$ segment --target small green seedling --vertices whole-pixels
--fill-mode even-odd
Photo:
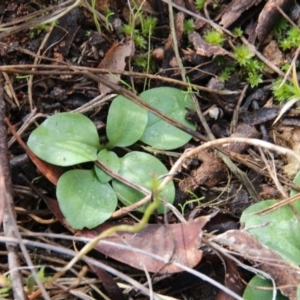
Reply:
[[[183,27],[184,31],[184,33],[188,34],[194,31],[194,21],[191,17],[191,19],[185,20],[184,23]]]
[[[243,31],[240,27],[236,27],[235,29],[234,27],[233,33],[235,37],[242,37],[243,35]]]
[[[52,26],[51,23],[51,22],[43,24],[38,24],[35,26],[29,29],[28,36],[31,39],[35,38],[38,35],[42,32],[46,32]],[[55,21],[55,27],[58,23],[58,21]]]
[[[273,94],[276,100],[280,102],[290,99],[295,96],[300,96],[300,90],[298,90],[297,85],[287,82],[283,83],[282,77],[281,79],[275,81],[272,87]]]
[[[195,3],[195,5],[198,11],[199,9],[199,11],[203,10],[206,0],[196,0]]]
[[[148,74],[151,73],[155,72],[156,68],[156,64],[155,63],[151,58],[151,53],[147,52],[145,55],[141,54],[140,56],[135,56],[133,59],[135,65],[143,70],[143,72]]]
[[[181,214],[184,215],[185,215],[185,209],[187,205],[191,205],[196,204],[198,206],[200,206],[201,202],[204,198],[205,197],[200,197],[200,198],[196,196],[193,192],[189,191],[186,192],[190,194],[191,196],[192,194],[193,199],[187,201],[186,200],[184,204],[179,203],[178,206],[179,206],[181,210]]]
[[[28,146],[38,157],[50,163],[60,166],[72,166],[87,162],[95,162],[94,169],[73,169],[66,172],[59,178],[57,189],[57,197],[61,210],[69,224],[75,229],[92,228],[102,223],[109,218],[116,208],[118,198],[125,206],[135,203],[145,196],[142,192],[133,188],[114,178],[95,164],[104,165],[127,180],[146,189],[151,189],[151,177],[154,173],[159,177],[167,174],[168,170],[156,157],[143,152],[133,151],[120,158],[112,149],[116,147],[127,147],[139,141],[155,148],[167,150],[181,147],[189,141],[191,136],[157,117],[122,96],[117,96],[113,101],[109,109],[106,130],[108,141],[105,145],[100,144],[97,130],[92,121],[83,115],[72,113],[62,113],[51,116],[32,132],[28,140]],[[193,102],[190,96],[179,89],[167,87],[161,87],[148,90],[140,94],[141,98],[156,108],[187,126],[194,129],[194,126],[185,120],[186,107],[193,108]],[[160,193],[160,198],[170,203],[174,202],[175,194],[174,182],[170,182]],[[163,213],[165,209],[162,203],[157,209],[158,213]],[[148,205],[138,208],[139,211],[144,212]]]
[[[131,12],[129,24],[125,24],[122,26],[122,30],[124,34],[131,37],[134,41],[135,42],[135,46],[139,48],[145,49],[150,46],[147,42],[146,38],[148,38],[152,36],[155,27],[156,27],[157,23],[157,19],[153,17],[149,16],[145,18],[144,18],[142,13],[141,11],[141,7],[134,7]],[[141,24],[141,28],[140,30],[135,28],[135,22],[138,18]]]
[[[26,283],[27,292],[29,295],[34,292],[35,288],[35,280],[33,275],[31,274],[27,277]],[[45,267],[41,267],[38,271],[37,273],[38,277],[41,282],[41,283],[45,283],[46,281],[50,279],[50,277],[46,277],[45,274]]]
[[[231,77],[235,69],[232,67],[228,67],[224,68],[221,72],[219,76],[221,81],[223,82],[227,82]]]
[[[247,82],[249,83],[251,87],[255,87],[256,86],[260,83],[262,82],[262,73],[264,66],[264,64],[258,60],[254,58],[253,59],[254,55],[249,48],[245,45],[241,45],[234,48],[233,52],[238,64],[241,68],[241,72],[243,73],[246,78]]]
[[[288,100],[283,106],[273,124],[274,124],[281,118],[283,114],[289,110],[294,104],[300,100],[300,87],[298,81],[296,70],[295,63],[293,63],[292,68],[292,78],[293,86],[289,83],[284,82],[286,83],[281,82],[280,85],[277,86],[277,90],[276,91],[276,86],[277,85],[273,86],[273,90],[274,96],[278,99],[284,100],[287,99],[287,98],[283,99],[281,98],[284,96],[288,97]]]
[[[290,27],[287,32],[286,35],[286,36],[280,43],[281,48],[284,50],[288,50],[295,47],[298,47],[300,43],[300,32],[299,28],[294,27]]]
[[[274,27],[273,32],[277,41],[281,41],[285,38],[287,30],[289,29],[291,25],[289,23],[284,17],[280,18]]]
[[[288,99],[290,101],[299,100],[300,98],[300,89],[297,76],[296,67],[295,63],[293,63],[292,68],[292,84],[288,82],[283,82],[282,79],[278,80],[274,83],[272,88],[275,98],[280,102]]]
[[[91,0],[91,6],[92,10],[93,18],[94,23],[98,32],[101,32],[101,29],[99,21],[97,15],[96,4],[96,0]]]
[[[157,23],[157,19],[153,17],[149,16],[143,20],[141,24],[142,28],[142,35],[146,37],[149,35],[151,36],[153,33],[155,26],[156,28]]]
[[[216,30],[213,29],[209,31],[204,35],[204,40],[209,43],[213,44],[217,46],[222,46],[223,42],[225,41],[224,37],[222,33]]]
[[[147,49],[146,56],[137,56],[133,59],[136,65],[143,68],[144,73],[148,74],[154,69],[154,65],[151,59],[151,37],[155,28],[157,24],[157,19],[153,17],[149,16],[144,18],[139,8],[135,7],[131,12],[131,20],[129,24],[123,25],[122,30],[126,35],[131,37],[134,41],[136,48]],[[139,18],[141,25],[141,29],[139,30],[135,28],[135,20]],[[147,79],[145,79],[144,84],[144,91],[147,83]]]
[[[113,31],[113,26],[110,21],[110,16],[111,18],[114,14],[114,12],[112,12],[112,11],[108,9],[105,13],[105,27],[106,27],[108,31]]]
[[[248,62],[254,55],[249,48],[245,45],[241,45],[234,48],[233,53],[234,51],[234,55],[237,60],[238,64],[245,67]]]
[[[277,22],[277,23],[273,30],[274,35],[280,46],[284,51],[292,48],[296,48],[299,46],[300,40],[300,29],[297,27],[292,26],[286,19],[282,18]]]

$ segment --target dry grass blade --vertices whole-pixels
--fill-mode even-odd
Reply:
[[[9,25],[7,24],[0,26],[0,40],[6,37],[19,32],[36,26],[53,22],[57,20],[69,12],[74,8],[80,5],[82,0],[78,0],[74,1],[71,0],[63,3],[55,7],[51,7],[33,14],[34,16],[28,15],[20,20],[25,23],[14,26],[11,26],[5,27]],[[53,10],[52,14],[44,16],[43,13]],[[55,8],[59,8],[56,11]],[[37,15],[41,15],[38,18]],[[70,5],[70,3],[74,3]]]
[[[13,292],[15,299],[25,299],[22,276],[21,272],[19,270],[20,264],[18,256],[18,247],[20,246],[21,249],[28,266],[33,266],[27,250],[23,243],[17,227],[12,192],[12,186],[8,159],[7,134],[7,130],[5,126],[4,119],[5,107],[3,85],[3,79],[0,75],[0,139],[1,137],[0,146],[0,179],[4,183],[2,203],[3,227],[4,232],[7,237],[17,238],[17,243],[9,243],[6,245],[8,253],[8,263],[10,270],[12,282],[14,283],[13,288]],[[47,294],[35,270],[32,268],[32,273],[36,282],[41,290],[41,292],[45,299],[50,299]]]
[[[296,61],[294,59],[293,62],[291,66],[292,70],[292,82],[294,86],[295,95],[288,99],[288,102],[284,104],[284,105],[281,109],[276,119],[274,120],[273,125],[275,125],[286,112],[296,103],[300,100],[300,89],[297,76],[296,68],[295,63],[296,65]],[[295,57],[296,58],[297,58],[300,50],[300,48],[299,46],[296,52]],[[282,85],[284,82],[283,80]]]
[[[286,205],[292,204],[294,202],[299,200],[300,198],[300,193],[297,194],[297,195],[290,197],[277,203],[273,205],[268,207],[268,208],[261,210],[255,213],[255,214],[259,215],[263,215],[280,208]]]
[[[149,296],[151,291],[143,285],[130,277],[119,271],[95,259],[84,256],[82,260],[92,264],[98,267],[103,269],[127,282],[144,294],[144,295]],[[234,298],[238,300],[243,300],[241,297],[210,277],[195,270],[187,267],[179,263],[175,262],[169,262],[177,267],[182,269],[199,278],[212,284]],[[39,242],[24,239],[23,241],[25,245],[30,245],[37,248],[46,249],[59,253],[73,257],[74,257],[78,254],[76,252],[64,247],[60,246],[59,247]],[[100,243],[104,243],[113,247],[121,248],[129,250],[133,250],[137,253],[140,253],[151,257],[165,263],[168,263],[165,258],[153,254],[139,249],[124,245],[120,245],[112,242],[103,241]],[[13,238],[0,237],[0,242],[13,242],[17,240]],[[65,237],[65,238],[88,242],[91,239],[85,239],[78,237]],[[44,235],[50,237],[55,237],[60,238],[62,235],[48,234]],[[156,295],[154,293],[154,299],[159,299]]]
[[[20,65],[0,66],[0,70],[9,73],[29,74],[42,75],[81,75],[86,74],[87,71],[96,76],[95,74],[108,74],[112,71],[108,69],[102,69],[85,67],[77,66],[70,65],[63,62],[52,59],[40,56],[36,56],[39,58],[46,59],[60,64],[62,65],[35,65],[31,64],[25,65]],[[220,90],[213,89],[198,85],[189,83],[186,83],[176,79],[163,77],[159,75],[148,74],[136,72],[126,71],[114,71],[115,74],[120,74],[142,78],[154,79],[168,83],[176,84],[176,85],[184,87],[189,87],[201,91],[211,93],[215,93],[221,95],[235,95],[240,93],[240,91]],[[36,71],[31,70],[33,67]],[[94,76],[94,80],[99,81],[95,78]]]

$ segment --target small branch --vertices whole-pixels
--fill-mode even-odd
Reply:
[[[248,42],[246,38],[242,37],[241,39],[242,41],[255,55],[267,66],[280,76],[283,77],[285,76],[285,73],[281,71],[278,67],[269,60],[262,54],[256,49],[254,45]],[[292,82],[292,79],[287,77],[288,81]]]
[[[107,174],[123,183],[128,186],[146,195],[150,195],[151,193],[150,191],[143,187],[131,181],[130,181],[116,172],[115,172],[99,160],[95,161],[95,163],[98,167],[104,170]]]
[[[176,3],[173,2],[171,3],[172,7],[173,7],[197,19],[199,19],[207,24],[208,24],[214,28],[227,34],[232,37],[234,36],[230,31],[220,26],[214,22],[200,15],[188,10],[181,6],[176,4]],[[168,4],[170,0],[163,0],[161,1],[167,4]]]
[[[0,199],[1,201],[0,205],[1,213],[1,222],[3,216],[3,227],[5,236],[8,237],[15,238],[16,236],[15,231],[17,230],[15,222],[15,215],[13,212],[13,207],[12,188],[10,175],[10,171],[8,159],[7,136],[7,132],[6,127],[4,121],[5,113],[5,109],[3,85],[3,78],[1,75],[0,80],[0,183],[1,195]],[[8,264],[9,266],[11,279],[13,283],[12,287],[13,291],[14,299],[26,299],[25,294],[23,289],[23,285],[22,274],[18,269],[20,266],[18,255],[18,243],[6,243],[6,246],[8,254]]]
[[[120,74],[128,76],[132,76],[136,77],[147,78],[155,80],[159,80],[170,83],[175,84],[179,86],[185,87],[189,87],[197,90],[209,93],[213,93],[221,95],[235,95],[240,93],[240,91],[220,90],[212,89],[202,86],[190,83],[183,82],[183,81],[165,77],[157,75],[128,71],[115,71],[112,73],[110,69],[93,68],[83,67],[63,64],[59,65],[37,65],[30,64],[26,65],[18,65],[0,66],[0,71],[10,73],[24,74],[47,75],[51,76],[58,75],[86,75],[85,71],[88,72],[97,75],[95,74]],[[61,63],[61,62],[51,59],[51,61],[55,61],[57,63]],[[38,71],[33,71],[32,68],[34,68]]]
[[[203,135],[179,122],[173,118],[163,113],[159,110],[153,106],[148,103],[144,100],[130,91],[120,86],[110,82],[104,77],[102,75],[98,75],[98,76],[89,72],[83,72],[85,75],[98,82],[102,82],[103,83],[114,91],[114,92],[127,98],[138,105],[149,111],[160,118],[164,120],[172,125],[193,136],[201,140],[206,141],[207,141],[207,138]]]
[[[181,74],[182,80],[184,82],[186,82],[186,74],[185,69],[182,62],[179,52],[178,47],[178,42],[176,37],[175,24],[174,16],[173,11],[172,2],[173,1],[169,0],[168,1],[169,20],[172,40],[173,46],[174,51],[177,63]]]
[[[50,299],[38,276],[25,246],[23,242],[15,220],[15,213],[13,203],[12,188],[8,156],[7,137],[7,132],[4,120],[5,118],[5,104],[3,94],[3,78],[0,76],[0,177],[4,184],[5,201],[5,209],[3,219],[3,225],[5,236],[10,237],[17,238],[18,243],[7,243],[8,258],[8,262],[10,270],[10,273],[13,284],[12,288],[13,288],[14,299],[26,299],[24,292],[23,282],[21,273],[19,270],[18,246],[20,246],[25,260],[32,273],[37,284],[41,290],[44,299]]]

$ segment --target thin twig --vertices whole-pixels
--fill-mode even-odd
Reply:
[[[0,40],[8,36],[10,36],[17,33],[18,32],[29,29],[31,27],[36,27],[34,26],[50,23],[55,21],[59,19],[65,15],[69,12],[74,8],[80,5],[80,4],[82,0],[74,0],[76,1],[70,1],[64,2],[56,7],[67,6],[62,8],[54,10],[55,6],[47,10],[53,10],[53,13],[45,16],[44,15],[34,18],[30,20],[31,16],[27,14],[27,21],[21,25],[13,26],[6,28],[4,26],[0,26],[0,36]],[[65,5],[69,4],[71,3],[73,2],[73,4],[68,6]],[[40,9],[40,14],[42,14],[41,10]],[[48,9],[44,10],[45,11]]]
[[[18,65],[0,66],[0,71],[11,73],[25,74],[46,75],[52,76],[57,75],[82,75],[87,72],[95,74],[120,74],[128,76],[132,76],[151,79],[155,80],[159,80],[178,85],[184,87],[190,87],[197,90],[209,93],[213,93],[221,95],[235,95],[240,93],[240,91],[218,90],[209,88],[195,84],[182,82],[183,81],[157,75],[141,73],[137,72],[121,71],[114,71],[113,73],[108,69],[92,68],[84,67],[69,65],[35,65],[30,64],[26,65]],[[33,71],[29,69],[35,68],[39,71]],[[46,69],[41,71],[40,69]]]
[[[144,194],[145,195],[150,195],[151,193],[149,190],[131,181],[130,181],[116,172],[115,172],[99,160],[95,161],[95,163],[98,167],[105,171],[106,173],[119,181],[132,188]]]
[[[259,196],[251,181],[249,179],[245,172],[244,172],[235,165],[226,153],[219,151],[222,149],[218,149],[217,155],[221,158],[226,165],[231,171],[243,184],[255,202],[259,202]],[[210,140],[215,140],[215,138],[211,131],[201,110],[198,102],[194,97],[193,99],[196,109],[197,114],[204,128],[206,133]],[[241,99],[244,94],[243,92],[239,99]],[[245,93],[246,88],[242,89]]]
[[[181,74],[182,80],[184,82],[186,82],[186,74],[185,69],[182,62],[181,58],[179,54],[178,46],[178,42],[176,37],[175,24],[173,11],[172,2],[171,0],[167,0],[168,6],[169,17],[169,21],[172,41],[174,51],[177,63]]]
[[[240,95],[237,103],[233,113],[232,120],[230,124],[230,133],[232,134],[236,129],[238,122],[238,117],[240,109],[241,104],[245,96],[246,92],[248,88],[248,84],[246,84],[243,89]]]
[[[241,143],[247,143],[247,144],[264,148],[277,152],[283,155],[287,155],[292,157],[296,159],[300,164],[300,157],[297,153],[290,149],[275,145],[268,142],[256,139],[243,138],[239,137],[229,137],[227,138],[223,138],[207,142],[195,148],[191,149],[187,149],[184,153],[175,163],[169,172],[169,176],[164,179],[159,188],[162,189],[172,180],[174,175],[179,170],[186,159],[189,159],[197,156],[198,153],[203,150],[209,148],[236,142]]]
[[[263,150],[259,147],[258,149],[262,158],[262,159],[265,164],[267,170],[275,185],[280,194],[285,198],[287,198],[287,195],[280,183],[277,176],[275,168],[275,164],[274,159],[271,153],[269,153],[269,155],[272,159],[272,163],[273,167],[272,169],[270,165],[267,160],[267,159]]]
[[[11,276],[13,284],[14,299],[25,299],[23,287],[22,275],[19,271],[18,247],[20,247],[27,265],[32,268],[32,274],[43,295],[44,299],[50,299],[35,270],[27,250],[23,242],[19,231],[18,230],[15,218],[15,213],[13,203],[12,190],[9,164],[8,157],[7,136],[7,132],[4,121],[5,115],[4,116],[5,106],[3,94],[3,78],[0,76],[0,114],[2,114],[0,117],[0,164],[2,173],[0,176],[4,176],[5,188],[5,211],[3,221],[3,227],[6,236],[17,238],[17,243],[7,243],[8,257],[8,261],[11,272]]]
[[[172,2],[172,7],[173,7],[197,19],[199,19],[207,24],[208,24],[214,28],[229,35],[229,36],[234,37],[234,35],[228,30],[220,26],[214,22],[210,20],[209,20],[202,16],[193,12],[188,10],[181,6],[176,4],[177,3]],[[170,0],[161,0],[165,3],[168,4],[168,1]]]
[[[1,206],[1,224],[3,220],[3,228],[5,236],[14,238],[18,235],[15,234],[16,229],[15,220],[15,215],[12,211],[13,209],[12,188],[8,158],[7,137],[7,132],[4,121],[5,113],[4,93],[3,86],[3,79],[0,75],[0,186],[1,194],[0,199],[1,203],[0,208]],[[8,254],[8,265],[11,272],[11,279],[14,284],[13,287],[13,294],[15,299],[25,299],[23,287],[22,273],[17,269],[20,267],[20,262],[18,256],[18,243],[7,243],[6,246]]]
[[[149,252],[136,248],[127,245],[119,244],[103,240],[99,242],[119,249],[129,250],[145,255],[167,264],[173,265],[203,280],[208,282],[213,285],[222,290],[226,293],[232,296],[234,299],[243,300],[242,298],[228,288],[224,286],[210,277],[195,270],[185,266],[179,263],[170,261],[169,260]],[[85,256],[81,259],[98,267],[103,269],[129,283],[146,295],[149,296],[150,292],[147,288],[133,279],[109,266],[106,265],[95,259],[89,258]],[[58,247],[34,241],[24,239],[24,243],[31,246],[50,250],[74,257],[78,254],[76,252],[64,247]],[[14,241],[16,240],[12,238],[0,237],[0,242]],[[84,240],[87,242],[91,241],[91,239],[86,239],[81,238],[79,239]],[[71,239],[73,238],[77,240],[79,237],[70,237]],[[154,293],[154,299],[159,299],[156,297],[156,293]]]
[[[281,76],[284,77],[285,75],[285,73],[280,70],[282,69],[279,68],[269,60],[262,54],[257,50],[253,44],[249,43],[245,37],[241,37],[242,42],[259,58],[262,62],[276,73]],[[287,79],[288,81],[292,82],[292,80],[289,76]]]

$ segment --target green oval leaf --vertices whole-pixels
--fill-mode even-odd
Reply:
[[[272,299],[273,293],[272,288],[272,284],[271,280],[265,279],[257,275],[251,279],[246,288],[243,295],[243,299],[246,300],[268,300]],[[288,300],[288,298],[282,295],[278,289],[275,300]],[[268,289],[263,289],[265,288],[270,288]]]
[[[120,166],[120,160],[118,156],[113,152],[106,149],[103,149],[98,153],[97,158],[104,164],[110,168],[117,173],[118,173]],[[98,178],[101,183],[106,183],[108,182],[113,178],[101,169],[96,165],[95,166],[95,171]]]
[[[109,109],[107,121],[107,127],[106,131],[109,142],[107,147],[112,148],[116,146],[125,147],[133,144],[140,139],[145,129],[147,122],[147,111],[129,100],[122,96],[117,96],[113,101]]]
[[[100,148],[98,133],[94,123],[88,118],[80,114],[70,113],[61,113],[49,117],[38,127],[32,132],[28,140],[27,144],[34,154],[45,161],[58,166],[68,166],[85,162],[95,161],[97,157],[97,152]]]
[[[288,262],[298,265],[300,264],[300,239],[294,237],[299,237],[300,228],[300,224],[297,217],[291,208],[287,205],[263,215],[254,215],[254,213],[279,202],[276,200],[266,200],[254,204],[243,211],[240,221],[245,223],[245,228],[252,228],[248,231],[257,238],[261,242],[268,247],[281,255]]]
[[[99,182],[93,170],[72,170],[63,174],[58,181],[57,190],[57,197],[60,208],[68,223],[75,229],[81,229],[85,227],[90,229],[93,228],[107,220],[115,210],[117,205],[117,198],[115,193],[109,184],[103,184]]]
[[[193,101],[188,93],[178,89],[169,87],[160,87],[145,91],[140,96],[146,101],[161,111],[187,126],[195,130],[195,125],[185,120],[186,111],[185,107],[194,108]],[[183,131],[164,121],[158,117],[148,112],[148,123],[143,135],[140,139],[143,142],[155,148],[168,150],[180,147],[186,144],[191,138],[191,136]]]
[[[133,151],[124,156],[121,160],[121,166],[119,172],[119,174],[123,176],[129,180],[142,186],[150,190],[152,188],[151,184],[153,175],[159,176],[167,174],[169,172],[166,168],[158,159],[151,155],[143,152]],[[113,178],[112,184],[115,191],[120,201],[126,206],[130,205],[137,202],[145,196],[142,193],[114,179]],[[174,183],[170,182],[163,190],[160,194],[161,198],[170,203],[173,203],[175,196],[175,190]],[[158,209],[159,214],[165,211],[163,204],[161,204]],[[146,205],[137,209],[139,211],[144,212],[146,208]]]

